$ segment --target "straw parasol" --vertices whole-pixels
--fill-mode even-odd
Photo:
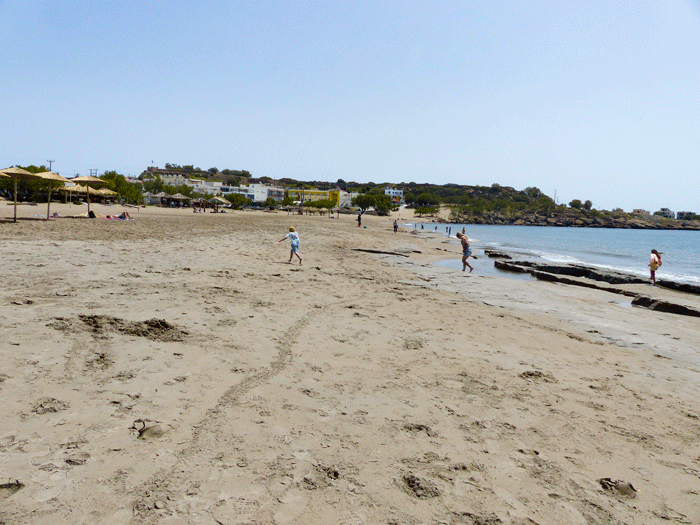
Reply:
[[[78,177],[71,179],[71,182],[85,184],[87,187],[87,194],[88,216],[90,212],[90,199],[89,201],[90,188],[96,189],[104,187],[107,183],[107,182],[91,175]]]
[[[3,174],[9,177],[13,180],[14,184],[14,223],[17,219],[17,184],[18,180],[34,180],[42,178],[40,174],[34,174],[30,172],[20,168],[13,167],[0,170]]]
[[[68,180],[57,173],[49,171],[47,172],[36,173],[44,180],[55,182],[59,182],[64,185]],[[50,183],[48,186],[47,211],[46,220],[49,220],[52,186]]]
[[[72,186],[67,186],[63,188],[60,190],[67,191],[74,193],[87,193],[87,190],[86,186],[76,184]]]
[[[220,205],[226,205],[231,203],[227,200],[219,196],[217,196],[212,198],[207,202],[214,204],[217,212]]]
[[[187,200],[191,200],[191,198],[184,195],[180,193],[176,193],[176,194],[170,196],[171,199],[176,200],[182,201]]]

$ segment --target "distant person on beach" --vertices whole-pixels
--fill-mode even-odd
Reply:
[[[395,219],[393,224],[394,232],[395,233],[397,233],[398,229],[398,223],[396,219]]]
[[[467,233],[466,232],[465,228],[463,226],[462,233],[463,234]]]
[[[298,257],[300,266],[302,263],[302,258],[298,252],[299,246],[300,241],[299,236],[294,227],[289,227],[289,233],[277,242],[281,242],[288,238],[289,238],[291,242],[291,246],[290,257],[288,262],[291,263],[294,255]]]
[[[362,213],[358,214],[357,219],[358,227],[361,227],[362,217]]]
[[[650,261],[648,265],[650,269],[650,277],[652,282],[652,286],[656,284],[655,275],[656,270],[662,265],[661,255],[664,252],[659,252],[655,249],[651,249],[651,254]]]
[[[463,263],[463,271],[465,271],[467,266],[470,268],[470,274],[473,270],[473,268],[468,262],[468,258],[472,255],[472,251],[470,246],[469,241],[467,236],[457,231],[456,237],[460,239],[463,251],[462,263]]]

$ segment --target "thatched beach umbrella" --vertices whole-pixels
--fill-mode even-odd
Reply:
[[[83,184],[87,185],[87,193],[88,217],[90,212],[90,202],[89,198],[90,192],[90,188],[96,189],[104,187],[107,183],[107,182],[91,175],[78,177],[71,179],[71,182]]]
[[[112,197],[118,194],[114,191],[107,188],[102,188],[94,191],[95,194],[100,195],[104,197]]]
[[[49,181],[48,187],[47,210],[46,220],[49,220],[52,185],[55,183],[65,184],[68,180],[57,173],[48,171],[49,172],[42,172],[37,174],[44,180]]]
[[[9,176],[13,180],[14,184],[14,222],[16,222],[17,216],[17,184],[18,180],[36,180],[42,178],[40,174],[34,174],[30,172],[20,168],[13,167],[0,170],[4,175]]]
[[[219,196],[215,196],[207,202],[214,204],[216,208],[217,213],[218,211],[219,205],[226,205],[231,203],[227,200]]]

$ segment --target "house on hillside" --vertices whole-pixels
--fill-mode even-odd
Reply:
[[[386,187],[384,190],[384,194],[389,196],[394,204],[400,205],[403,201],[403,190],[398,188]]]
[[[661,216],[665,218],[674,219],[675,219],[675,213],[669,209],[667,208],[661,208],[661,209],[655,212],[654,211],[654,215]]]

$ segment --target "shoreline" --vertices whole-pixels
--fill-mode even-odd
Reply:
[[[33,221],[0,224],[0,242],[4,255],[0,324],[6,336],[0,343],[0,392],[3,396],[0,476],[11,481],[0,487],[0,520],[9,524],[79,522],[130,524],[295,523],[479,523],[526,524],[699,521],[700,467],[699,463],[700,323],[698,319],[621,305],[619,296],[606,291],[540,281],[527,282],[450,270],[433,264],[436,260],[459,256],[458,247],[440,239],[392,231],[393,218],[365,216],[360,230],[351,214],[338,219],[259,212],[196,215],[179,210],[132,210],[136,221]],[[290,245],[277,242],[292,224],[300,234],[303,264],[286,264]],[[630,482],[636,491],[627,494],[601,480]],[[354,249],[394,252],[401,255],[359,252]]]

